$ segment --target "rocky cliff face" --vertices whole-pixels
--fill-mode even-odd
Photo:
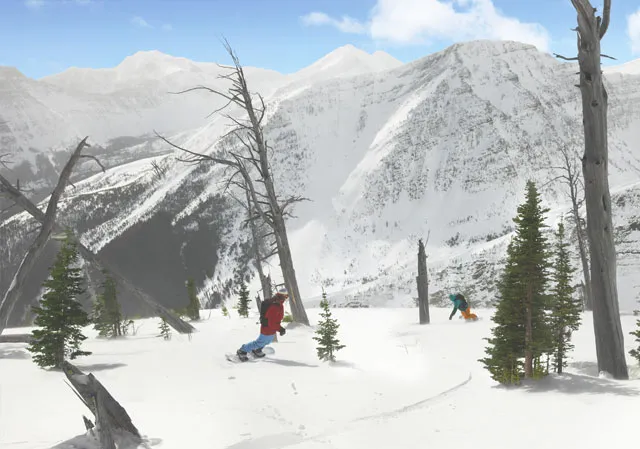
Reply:
[[[266,134],[274,151],[272,163],[277,184],[283,194],[298,193],[312,200],[298,205],[289,224],[293,255],[304,298],[312,305],[324,284],[335,302],[410,305],[415,292],[417,238],[428,238],[431,301],[437,303],[453,290],[465,292],[475,306],[491,301],[518,203],[522,201],[526,179],[534,179],[541,188],[547,206],[551,208],[548,224],[553,227],[569,207],[564,185],[547,182],[556,176],[561,162],[559,147],[565,146],[579,154],[583,147],[580,98],[575,85],[575,67],[560,62],[530,46],[512,42],[480,41],[454,45],[441,52],[403,66],[352,76],[298,81],[275,91],[269,98]],[[155,296],[168,306],[177,303],[180,292],[176,285],[188,276],[197,276],[205,297],[209,291],[228,297],[233,279],[251,270],[246,265],[247,230],[242,228],[244,213],[234,200],[222,193],[224,175],[221,168],[207,165],[195,167],[176,161],[174,153],[157,141],[143,144],[152,157],[128,162],[79,182],[65,196],[66,221],[83,232],[83,241],[129,269],[133,278],[153,288],[154,280],[170,280],[169,271],[176,273],[170,285],[158,282]],[[640,295],[640,233],[638,201],[640,194],[640,159],[636,142],[640,142],[640,77],[610,73],[606,79],[610,97],[610,182],[616,206],[614,219],[618,236],[620,301],[622,310],[630,310]],[[27,242],[23,232],[30,221],[20,214],[0,227],[0,233],[8,242],[0,256],[6,263],[0,284],[5,284]],[[198,130],[171,136],[177,143],[199,153],[217,151],[226,126],[220,117]],[[153,159],[167,170],[163,178],[155,179],[150,163]],[[272,261],[273,273],[279,275],[276,261]],[[129,147],[128,154],[141,154]]]

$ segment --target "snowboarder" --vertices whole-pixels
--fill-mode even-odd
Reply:
[[[458,293],[459,294],[450,294],[449,299],[453,302],[454,306],[453,310],[449,316],[449,320],[451,320],[455,314],[457,310],[460,310],[462,317],[466,320],[477,320],[478,316],[472,313],[468,304],[466,300],[462,294]]]
[[[284,314],[284,303],[288,297],[287,289],[280,289],[274,297],[266,300],[262,303],[260,313],[260,323],[261,325],[259,337],[254,341],[244,344],[236,353],[238,357],[241,361],[247,361],[248,357],[247,353],[251,351],[255,357],[264,357],[265,355],[261,349],[273,342],[277,331],[282,337],[287,330],[281,324]]]

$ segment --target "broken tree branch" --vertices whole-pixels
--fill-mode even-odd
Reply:
[[[116,281],[130,290],[135,293],[134,297],[139,298],[160,316],[165,318],[168,324],[178,332],[183,334],[195,332],[195,328],[190,324],[182,320],[174,313],[156,302],[149,295],[138,288],[127,278],[122,274],[113,266],[95,254],[85,246],[75,234],[72,234],[72,239],[78,246],[82,258],[94,267],[97,271],[101,271],[105,269],[110,272]],[[45,222],[46,216],[34,203],[24,196],[22,192],[13,186],[7,179],[0,175],[0,191],[6,196],[14,200],[17,204],[37,221],[41,223]],[[64,231],[64,228],[56,222],[54,222],[53,232],[60,233]],[[4,321],[0,317],[0,335],[5,327]]]
[[[63,193],[73,169],[80,156],[82,150],[87,144],[88,135],[79,143],[61,172],[58,182],[51,196],[45,213],[40,232],[25,255],[17,271],[14,276],[13,280],[0,305],[0,335],[7,325],[10,316],[16,303],[19,298],[22,291],[23,285],[29,273],[37,261],[41,256],[54,228],[57,212],[58,203]]]

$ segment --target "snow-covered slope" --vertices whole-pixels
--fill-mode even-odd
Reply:
[[[559,173],[551,167],[562,165],[558,149],[564,145],[579,153],[582,147],[581,107],[572,64],[562,63],[528,45],[511,42],[478,41],[455,45],[410,64],[385,71],[283,87],[272,94],[268,105],[270,112],[265,131],[274,152],[272,164],[277,184],[283,194],[299,193],[312,200],[298,205],[289,224],[294,261],[305,301],[318,296],[322,284],[330,292],[341,292],[344,302],[411,304],[415,289],[417,238],[428,238],[431,298],[437,303],[453,290],[462,290],[476,305],[494,299],[495,284],[518,204],[522,201],[527,178],[540,184],[546,205],[551,208],[548,223],[553,226],[569,207],[563,185],[547,183]],[[96,250],[110,251],[126,233],[132,230],[164,212],[180,236],[202,231],[218,244],[215,260],[186,263],[199,273],[208,272],[204,291],[221,293],[239,272],[247,235],[240,225],[245,213],[233,200],[221,200],[224,175],[219,167],[183,165],[170,154],[153,157],[168,170],[162,180],[154,180],[149,160],[130,163],[78,183],[62,205],[69,223],[78,226],[86,243]],[[640,296],[640,219],[639,215],[640,195],[640,78],[609,74],[610,181],[616,206],[614,218],[619,242],[619,292],[622,311],[631,310]],[[226,124],[219,116],[198,131],[173,136],[177,143],[196,152],[213,152]],[[0,229],[11,243],[4,254],[21,254],[27,240],[18,238],[26,227],[20,215]],[[186,258],[179,249],[165,260]],[[210,247],[191,244],[210,254]],[[167,147],[154,142],[156,152]],[[278,276],[276,260],[271,273]]]
[[[576,349],[569,354],[567,372],[513,388],[498,388],[480,362],[492,324],[490,310],[482,310],[483,322],[447,321],[449,309],[431,308],[431,325],[417,326],[418,311],[414,309],[338,310],[331,311],[340,324],[337,337],[346,347],[337,352],[334,364],[317,360],[313,329],[290,328],[266,358],[241,365],[225,361],[224,354],[255,338],[257,317],[252,309],[250,319],[222,316],[220,310],[201,311],[202,321],[194,324],[198,331],[189,337],[174,334],[169,342],[157,337],[159,319],[139,320],[137,335],[110,341],[96,338],[93,329],[83,330],[89,338],[81,347],[94,353],[72,362],[86,373],[92,373],[126,409],[134,424],[155,448],[170,449],[220,448],[255,449],[374,449],[430,447],[435,448],[487,449],[504,448],[539,449],[544,438],[552,448],[600,449],[604,446],[624,449],[636,447],[636,434],[624,430],[636,426],[640,391],[640,368],[627,354],[632,380],[617,381],[598,376],[591,314],[583,314],[581,328],[571,336]],[[23,344],[3,344],[0,350],[0,376],[2,424],[0,447],[23,449],[98,449],[96,441],[83,433],[81,416],[93,417],[65,383],[64,373],[38,369]],[[627,351],[632,348],[633,317],[621,317]],[[571,422],[588,422],[597,416],[598,425],[588,425],[573,433],[567,429],[569,415]],[[319,309],[308,310],[312,326],[319,322]]]
[[[619,73],[631,75],[640,75],[640,59],[636,59],[626,63],[614,66],[605,67],[603,70],[606,73]]]
[[[74,68],[37,80],[30,79],[12,67],[0,67],[0,124],[0,141],[4,152],[11,152],[14,164],[18,165],[26,161],[37,179],[43,175],[38,170],[36,158],[45,153],[45,161],[52,150],[65,149],[88,134],[94,143],[104,146],[112,139],[127,136],[139,137],[151,133],[154,129],[166,133],[198,128],[208,123],[208,114],[224,104],[221,98],[201,91],[182,95],[170,94],[201,85],[224,91],[228,81],[217,78],[227,71],[214,63],[193,61],[164,54],[158,51],[141,51],[126,58],[115,68],[96,69]],[[291,75],[284,75],[271,70],[249,67],[244,68],[248,80],[254,90],[268,98],[276,89],[293,82],[311,82],[341,76],[351,76],[397,66],[402,64],[382,51],[370,54],[348,46],[339,48],[311,66]]]

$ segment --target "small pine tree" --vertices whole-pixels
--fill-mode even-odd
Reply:
[[[195,281],[190,277],[187,282],[187,290],[189,302],[187,307],[185,311],[187,316],[192,320],[199,320],[200,316],[200,303],[197,294],[195,285]]]
[[[229,317],[229,313],[227,308],[225,304],[224,305],[223,303],[221,308],[223,316],[228,317]]]
[[[164,317],[162,317],[159,326],[160,331],[160,335],[159,336],[163,337],[164,340],[170,340],[171,338],[171,330],[169,326]]]
[[[237,307],[238,313],[241,316],[247,318],[249,313],[249,304],[250,306],[249,292],[243,280],[240,285],[239,298]]]
[[[82,334],[81,328],[91,323],[88,315],[77,300],[78,296],[85,292],[83,286],[84,280],[81,268],[74,267],[78,261],[78,253],[76,245],[68,230],[67,235],[50,271],[50,277],[43,284],[47,291],[39,305],[32,308],[36,316],[34,324],[41,328],[33,330],[32,334],[33,340],[27,349],[34,354],[33,361],[42,368],[47,367],[61,368],[61,364],[67,357],[72,360],[80,356],[92,354],[90,352],[80,350],[80,345],[87,337]]]
[[[100,336],[112,338],[123,335],[123,329],[124,325],[119,303],[117,300],[117,293],[115,280],[105,272],[105,279],[101,286],[103,291],[98,297],[94,306],[92,319],[94,323],[94,328],[98,331]]]
[[[639,364],[640,362],[640,319],[636,321],[637,329],[629,334],[635,337],[635,341],[638,345],[637,348],[633,349],[629,351],[629,354],[636,359]]]
[[[503,384],[518,384],[522,376],[534,378],[538,378],[547,374],[547,368],[540,360],[552,349],[552,337],[550,324],[546,312],[549,305],[549,299],[545,292],[548,281],[549,255],[546,239],[542,233],[544,226],[544,214],[549,210],[541,208],[541,200],[533,181],[527,181],[525,202],[518,207],[518,214],[513,220],[516,225],[516,235],[507,249],[507,261],[503,275],[498,285],[499,299],[493,321],[498,325],[492,329],[493,338],[486,339],[490,345],[486,350],[488,356],[480,360],[491,374],[493,379]]]
[[[325,320],[318,322],[318,328],[316,332],[317,336],[312,338],[318,342],[317,353],[319,359],[324,361],[328,360],[335,361],[335,353],[345,347],[337,338],[337,332],[339,325],[336,319],[333,319],[329,308],[329,303],[326,296],[326,294],[323,290],[322,299],[320,305],[324,311],[320,315]]]
[[[569,245],[565,238],[565,231],[563,223],[560,223],[556,235],[555,264],[553,276],[555,284],[552,294],[552,313],[551,317],[553,342],[553,363],[555,372],[560,373],[566,365],[566,354],[574,348],[570,341],[572,333],[580,327],[582,305],[580,300],[574,297],[575,288],[571,283],[572,273],[576,270],[570,265]]]

